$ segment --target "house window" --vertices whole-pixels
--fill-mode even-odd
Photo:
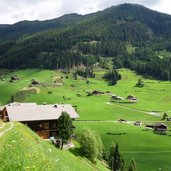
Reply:
[[[40,125],[39,123],[39,127],[42,128],[43,126],[42,122]]]
[[[44,127],[46,129],[50,128],[49,127],[49,123],[47,122],[45,122]]]
[[[57,124],[55,123],[53,123],[52,126],[52,128],[56,128]]]
[[[52,132],[52,137],[56,137],[56,132]]]

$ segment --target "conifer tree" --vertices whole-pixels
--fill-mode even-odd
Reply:
[[[128,170],[129,171],[137,171],[136,166],[136,164],[134,160],[131,160]]]
[[[108,159],[110,169],[113,171],[123,171],[124,169],[124,161],[121,155],[120,156],[119,147],[117,143],[116,145],[116,147],[113,143],[110,149],[109,160]]]
[[[69,140],[73,132],[73,128],[72,121],[68,113],[64,112],[63,111],[60,117],[59,117],[57,126],[58,132],[58,137],[61,138],[62,142],[62,147],[60,148],[63,148],[63,142]]]

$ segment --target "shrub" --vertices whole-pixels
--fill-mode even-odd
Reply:
[[[141,88],[144,87],[144,82],[140,79],[138,79],[138,81],[136,85],[134,86],[139,87]]]
[[[108,71],[104,74],[103,79],[104,79],[109,82],[109,85],[113,86],[111,85],[116,85],[118,80],[122,79],[121,78],[121,76],[117,71],[117,70],[113,68],[113,69]]]
[[[93,131],[89,129],[84,129],[86,130],[83,130],[79,137],[79,141],[81,146],[81,151],[91,162],[95,163],[97,158],[100,159],[102,158],[103,150],[103,145],[101,139],[98,134],[97,134]]]

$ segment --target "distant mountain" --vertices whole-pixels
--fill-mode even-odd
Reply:
[[[21,21],[12,25],[0,25],[0,40],[6,40],[15,39],[25,34],[31,34],[42,31],[64,27],[75,23],[84,20],[86,17],[90,21],[83,23],[86,25],[91,23],[91,25],[95,23],[97,28],[106,27],[107,31],[113,29],[116,25],[116,27],[120,27],[127,29],[127,25],[132,25],[133,32],[135,31],[134,26],[136,22],[137,28],[135,29],[145,29],[147,33],[143,33],[147,36],[152,36],[153,32],[155,35],[166,36],[171,35],[171,15],[165,14],[151,10],[143,6],[134,4],[121,4],[123,5],[113,6],[108,8],[103,11],[91,14],[85,15],[80,15],[75,13],[69,14],[64,15],[58,18],[42,21]],[[140,24],[139,27],[137,24]]]
[[[0,24],[0,28],[6,28],[11,25],[5,24]]]
[[[159,69],[153,69],[150,74],[155,70],[156,70],[155,77],[160,78],[171,79],[171,66],[167,65],[167,69],[165,71],[158,65],[163,62],[162,66],[165,70],[165,65],[171,63],[163,59],[158,59],[156,52],[161,50],[170,49],[171,45],[171,15],[161,13],[149,9],[143,6],[135,4],[121,4],[123,5],[114,6],[99,12],[83,16],[76,14],[69,14],[53,20],[41,21],[34,21],[30,22],[26,21],[20,22],[13,25],[0,28],[0,37],[3,39],[8,41],[0,44],[0,67],[11,68],[46,68],[51,69],[66,68],[70,68],[73,66],[77,66],[81,64],[90,65],[100,60],[100,57],[112,57],[115,62],[115,66],[120,67],[127,67],[142,73],[149,74],[150,68],[153,64],[155,60]],[[126,46],[129,44],[141,49],[131,56],[127,53]],[[158,76],[159,75],[158,71],[161,71],[162,75]],[[143,70],[145,66],[148,62],[147,68]],[[141,65],[141,70],[138,71]]]
[[[156,34],[157,35],[167,35],[168,37],[168,34],[171,35],[171,15],[166,14],[151,10],[141,5],[135,4],[121,4],[123,5],[114,6],[103,11],[102,14],[103,18],[108,18],[111,20],[123,20],[131,22],[132,21],[136,22],[134,21],[140,22],[152,29],[152,32]]]
[[[85,18],[86,17],[75,13],[72,14],[68,14],[61,16],[61,17],[50,20],[41,21],[35,20],[37,21],[21,21],[12,25],[0,25],[0,40],[6,40],[15,39],[25,34],[29,34],[46,30],[51,29],[63,27],[74,23],[81,20]]]

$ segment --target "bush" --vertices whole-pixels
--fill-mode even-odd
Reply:
[[[138,79],[138,81],[136,85],[134,86],[139,87],[141,88],[144,87],[144,82],[140,79]]]
[[[109,82],[109,85],[113,86],[111,85],[116,85],[118,80],[122,79],[121,78],[121,76],[117,71],[117,70],[113,68],[113,69],[106,72],[103,77],[105,80]]]
[[[95,163],[96,161],[96,159],[101,159],[103,154],[103,145],[101,139],[98,134],[97,134],[93,131],[89,129],[84,129],[86,130],[83,130],[79,137],[79,141],[81,146],[81,151],[91,162]]]

